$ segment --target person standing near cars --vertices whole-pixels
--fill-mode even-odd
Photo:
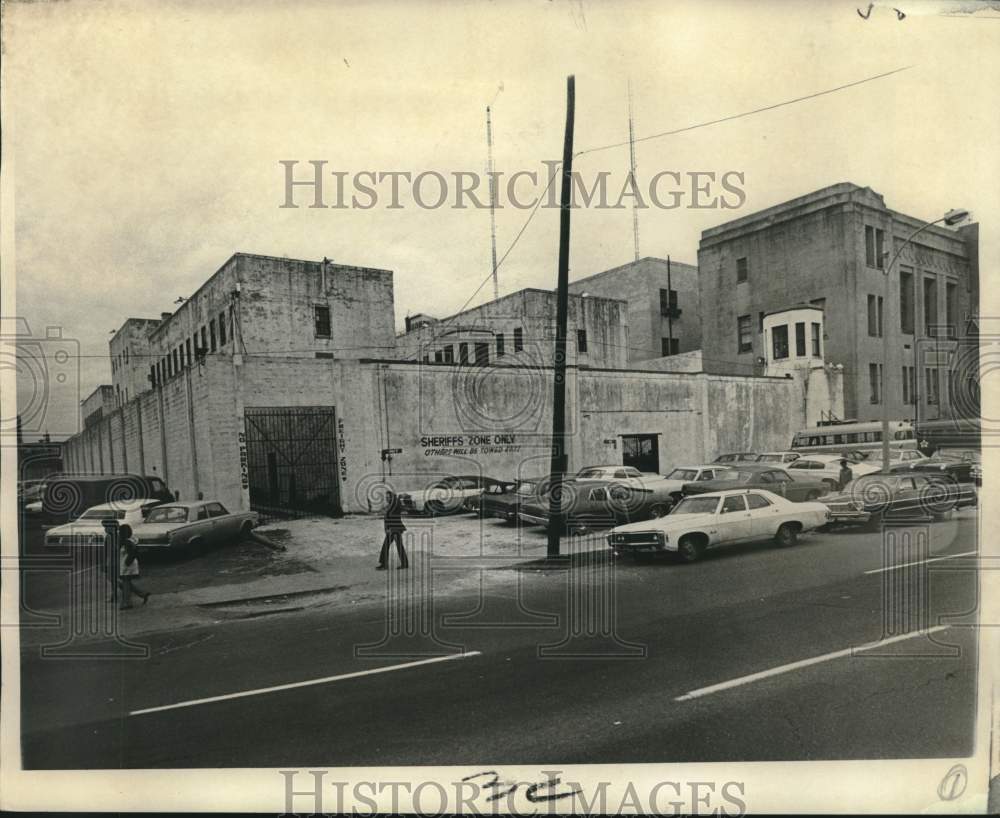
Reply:
[[[840,462],[840,469],[838,477],[839,487],[840,490],[844,490],[848,483],[852,481],[853,477],[853,473],[846,459],[842,459]]]
[[[407,529],[402,521],[402,505],[396,494],[390,491],[387,495],[387,503],[384,515],[384,528],[385,534],[376,570],[386,570],[390,547],[394,541],[396,545],[400,562],[399,569],[408,569],[408,558],[402,542],[402,533]]]
[[[131,525],[123,524],[119,527],[119,584],[121,593],[120,610],[132,608],[131,599],[133,594],[139,596],[142,600],[144,606],[151,595],[136,585],[134,581],[140,577],[137,542],[132,535]]]

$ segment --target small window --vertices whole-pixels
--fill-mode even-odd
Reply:
[[[208,519],[209,515],[206,506],[198,507],[195,517],[196,520],[201,520]]]
[[[872,363],[869,366],[870,403],[875,404],[880,403],[881,387],[881,365]]]
[[[208,343],[207,330],[205,326],[200,327],[201,341],[201,356],[207,353],[208,347]]]
[[[618,479],[623,479],[628,477],[628,475],[624,469],[615,470],[614,477]]]
[[[757,328],[758,333],[763,333],[764,329],[764,324],[765,312],[761,310],[758,314],[758,330]]]
[[[218,517],[228,515],[227,511],[221,504],[213,502],[206,505],[210,517]]]
[[[822,357],[821,351],[820,324],[816,322],[811,322],[811,332],[812,354],[813,357]]]
[[[661,315],[667,315],[672,311],[677,310],[678,306],[678,294],[676,290],[670,289],[660,288],[660,307]]]
[[[497,357],[502,357],[505,353],[505,334],[501,332],[496,335],[496,351]]]
[[[219,313],[218,320],[219,344],[220,347],[226,346],[227,338],[225,320],[225,311]]]
[[[515,353],[523,350],[523,330],[520,326],[513,329],[513,340]]]
[[[762,495],[758,494],[749,494],[747,497],[747,503],[750,509],[753,510],[767,507],[773,504],[769,500]]]
[[[453,345],[449,344],[443,349],[444,355],[444,362],[450,364],[454,363],[454,349]]]
[[[748,261],[746,257],[741,257],[736,259],[736,281],[739,283],[748,281]]]
[[[788,333],[788,325],[780,325],[772,328],[772,344],[773,360],[780,360],[789,358]]]
[[[192,365],[193,358],[192,357],[192,352],[191,339],[187,339],[185,342],[185,346],[186,362],[189,367]]]
[[[434,351],[434,362],[439,363],[443,362],[444,359],[443,354],[443,350],[439,349]]]
[[[155,365],[150,367],[149,377],[151,385],[155,387],[157,384],[156,369]]]
[[[586,330],[580,328],[577,332],[577,347],[579,353],[587,353],[587,335]]]
[[[661,340],[661,356],[665,356],[674,355],[679,353],[679,339],[666,337],[662,337]]]
[[[721,513],[725,514],[726,513],[746,511],[746,502],[743,495],[737,495],[733,496],[729,496],[724,499],[722,506]]]
[[[331,325],[330,308],[327,306],[316,305],[314,308],[315,332],[315,337],[329,338],[331,334]]]
[[[806,347],[805,322],[796,322],[795,327],[796,357],[806,357]]]
[[[751,315],[740,315],[737,320],[738,342],[738,353],[743,353],[752,351]]]
[[[210,351],[215,352],[217,347],[216,346],[216,323],[214,318],[211,318],[209,324]]]
[[[487,365],[489,362],[489,344],[485,342],[475,342],[475,363],[478,365]]]
[[[459,345],[459,362],[462,364],[467,364],[469,361],[469,344],[466,342],[460,342]]]

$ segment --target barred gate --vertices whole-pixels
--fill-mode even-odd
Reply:
[[[264,519],[316,515],[338,516],[342,514],[339,491],[335,407],[314,406],[310,407],[245,407],[245,417],[250,505]]]

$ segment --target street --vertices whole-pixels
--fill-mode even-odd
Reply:
[[[144,634],[135,641],[150,645],[149,659],[42,658],[37,645],[22,648],[22,744],[25,769],[386,765],[808,760],[956,756],[971,754],[976,702],[977,510],[967,508],[949,521],[911,527],[929,532],[927,552],[884,562],[882,533],[846,529],[812,533],[791,548],[749,544],[710,554],[702,563],[609,561],[606,552],[578,555],[567,569],[485,570],[481,594],[462,585],[449,592],[413,595],[430,572],[428,568],[384,574],[396,626],[386,641],[388,608],[382,603],[344,607],[307,606],[285,613]],[[58,603],[52,577],[41,574],[24,580],[36,612]]]

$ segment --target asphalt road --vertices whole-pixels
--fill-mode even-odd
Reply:
[[[810,534],[789,550],[762,544],[731,549],[696,564],[585,561],[568,570],[486,572],[483,598],[467,594],[434,598],[434,607],[397,607],[395,638],[357,659],[358,645],[380,645],[389,626],[384,608],[323,608],[145,636],[152,655],[144,660],[43,659],[27,649],[22,656],[22,747],[24,768],[100,768],[475,764],[794,760],[959,756],[971,754],[976,698],[976,561],[976,520],[971,509],[952,521],[927,525],[929,562],[886,569],[881,534],[840,531]],[[465,612],[465,623],[442,623],[441,616]]]

